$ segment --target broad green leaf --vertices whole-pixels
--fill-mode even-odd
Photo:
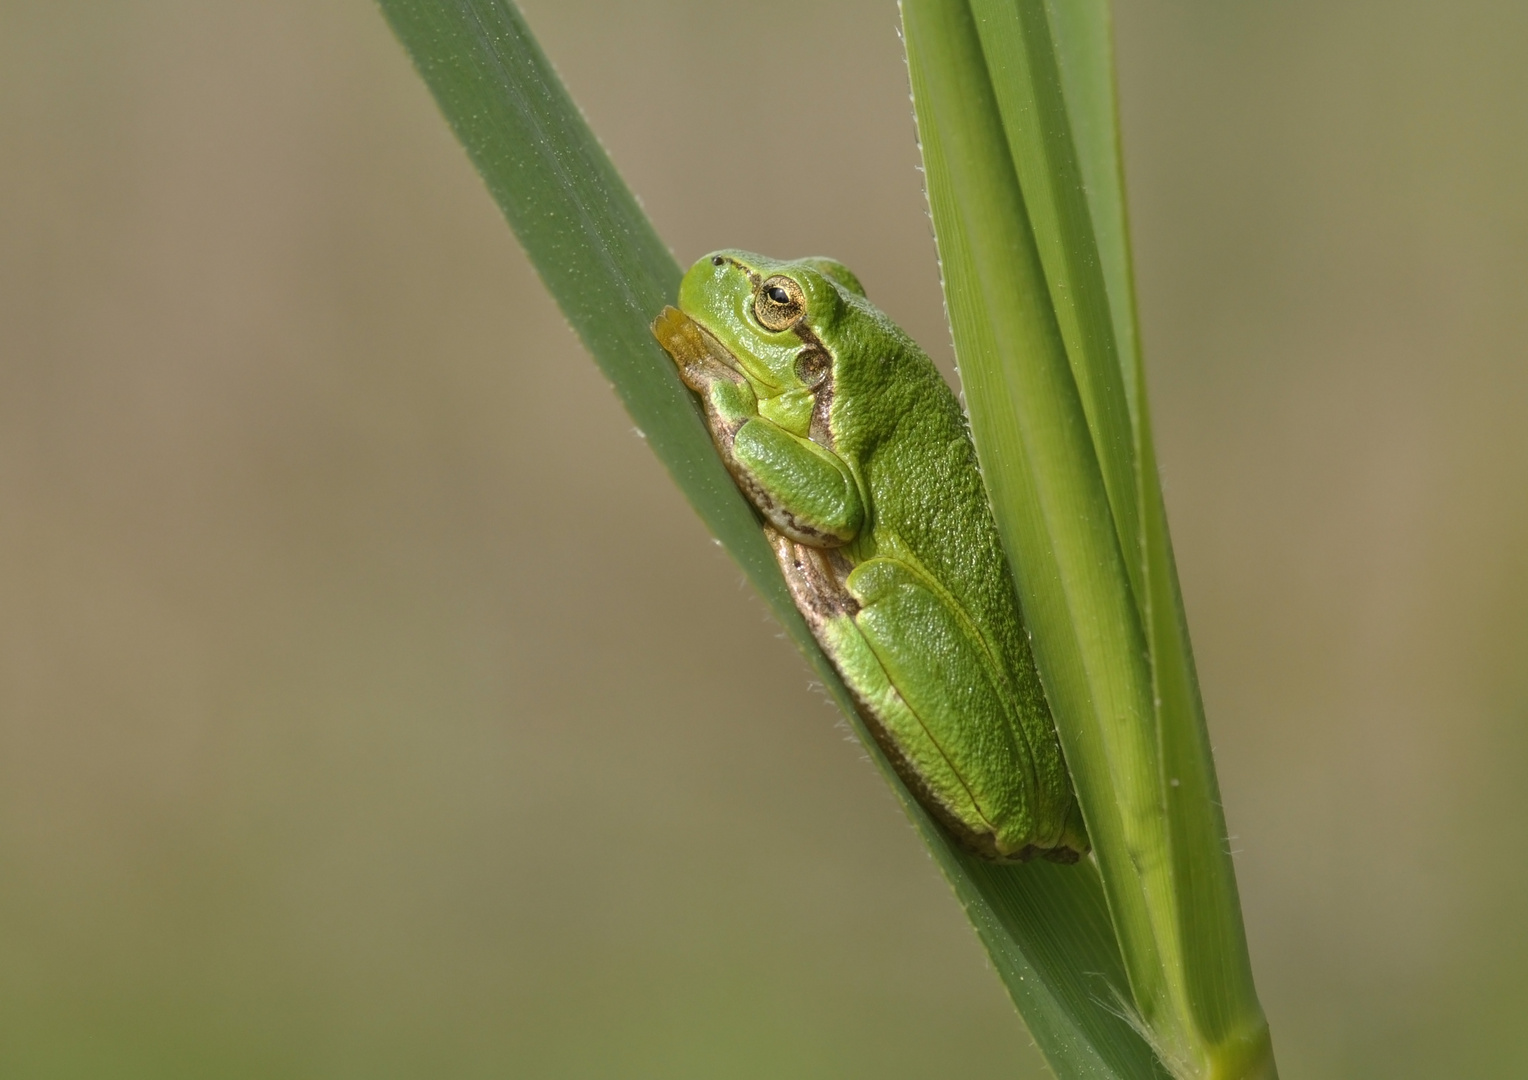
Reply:
[[[735,557],[849,718],[946,876],[1047,1060],[1061,1077],[1142,1079],[1161,1075],[1149,1047],[1119,1014],[1130,993],[1097,873],[1091,865],[999,867],[958,852],[905,790],[865,731],[844,688],[795,611],[753,514],[719,463],[693,402],[648,331],[649,322],[674,295],[680,271],[577,111],[514,6],[506,0],[382,0],[381,7],[557,302],[702,520]]]
[[[1155,469],[1135,325],[1113,93],[1107,6],[1098,0],[903,0],[905,35],[935,227],[957,354],[984,474],[1015,570],[1041,671],[1081,800],[1134,996],[1136,1019],[1175,1075],[1186,1077],[1273,1076],[1272,1051],[1252,982],[1235,884]]]

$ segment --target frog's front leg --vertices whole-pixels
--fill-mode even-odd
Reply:
[[[846,465],[836,455],[808,439],[794,435],[767,419],[753,417],[741,425],[733,439],[732,474],[773,527],[798,542],[826,548],[844,545],[855,538],[863,521],[863,508],[856,481]]]
[[[759,415],[757,396],[747,379],[732,366],[730,355],[709,335],[676,309],[669,308],[654,322],[654,334],[674,359],[684,383],[701,397],[712,437],[730,473],[750,500],[776,529],[794,540],[821,547],[841,546],[856,537],[863,520],[863,506],[855,478],[843,461],[827,449]]]

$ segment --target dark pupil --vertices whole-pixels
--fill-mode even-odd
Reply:
[[[770,299],[777,304],[782,305],[787,305],[790,301],[789,295],[783,287],[775,286],[768,289],[768,294]]]

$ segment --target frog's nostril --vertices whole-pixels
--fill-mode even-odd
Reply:
[[[723,266],[726,260],[720,255],[712,257],[711,261],[714,266]]]

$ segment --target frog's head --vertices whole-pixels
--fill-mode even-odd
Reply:
[[[865,296],[858,280],[844,265],[824,257],[779,261],[737,250],[724,250],[703,257],[685,274],[679,290],[680,309],[713,336],[730,352],[761,398],[815,388],[830,372],[841,323],[852,309],[846,295]]]

